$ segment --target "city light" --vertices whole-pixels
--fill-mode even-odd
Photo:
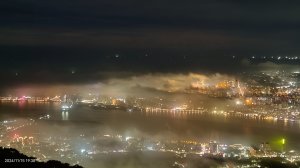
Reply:
[[[300,2],[276,1],[185,1],[174,0],[170,1],[127,1],[91,0],[59,1],[55,0],[37,1],[13,0],[1,3],[0,48],[0,168],[13,167],[120,168],[184,168],[207,167],[262,168],[285,167],[292,168],[300,166],[300,54],[299,39]]]

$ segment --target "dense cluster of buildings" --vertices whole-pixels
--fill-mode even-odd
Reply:
[[[221,99],[226,103],[220,104],[203,100],[194,99],[189,97],[179,100],[175,97],[165,97],[161,96],[151,97],[117,97],[93,95],[72,97],[72,108],[76,108],[76,106],[86,106],[100,110],[124,110],[128,112],[138,112],[149,115],[154,115],[163,113],[171,116],[194,115],[207,115],[227,117],[240,117],[258,120],[265,120],[291,122],[300,121],[300,111],[298,111],[300,102],[300,90],[298,78],[298,72],[290,73],[278,71],[276,72],[266,72],[251,74],[244,74],[245,78],[240,81],[236,80],[229,80],[221,81],[212,85],[197,82],[187,89],[185,94],[190,93],[198,95],[206,95],[209,97]],[[29,156],[33,156],[42,161],[53,159],[59,160],[73,164],[83,164],[93,159],[98,155],[108,155],[112,153],[145,152],[166,152],[174,154],[178,158],[186,158],[190,155],[195,155],[200,158],[208,156],[225,159],[232,158],[237,160],[242,159],[248,160],[247,165],[258,166],[260,158],[280,158],[286,162],[291,163],[300,161],[300,154],[294,150],[286,151],[285,146],[285,139],[280,140],[281,150],[273,150],[268,142],[264,142],[255,146],[249,146],[241,144],[224,144],[215,141],[203,142],[195,140],[187,140],[179,139],[163,140],[159,139],[128,136],[116,134],[99,134],[91,136],[87,136],[83,134],[76,136],[63,136],[49,135],[37,129],[40,120],[46,120],[51,117],[47,115],[36,119],[31,119],[4,121],[0,122],[0,146],[15,148]],[[66,96],[62,97],[58,96],[50,97],[36,97],[26,96],[18,97],[11,96],[7,97],[0,97],[0,102],[31,103],[66,103]],[[68,120],[69,111],[62,111],[62,120]],[[184,162],[180,159],[173,164],[180,167],[184,167]],[[26,128],[30,128],[30,132],[26,131]]]

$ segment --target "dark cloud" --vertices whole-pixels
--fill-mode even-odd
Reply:
[[[129,1],[119,0],[88,1],[78,0],[69,1],[65,0],[48,0],[44,1],[32,0],[0,1],[0,53],[1,57],[0,68],[0,75],[3,80],[0,87],[11,85],[39,83],[90,83],[116,76],[120,77],[159,72],[185,73],[202,71],[225,72],[234,72],[243,70],[242,58],[232,60],[233,55],[240,57],[252,55],[299,55],[299,23],[300,15],[298,2],[270,1],[251,1],[247,2],[210,0],[206,1],[193,0],[187,2],[178,0],[168,1],[160,1],[156,0],[144,2],[136,0]]]
[[[132,50],[146,50],[150,48],[171,50],[176,49],[183,52],[195,51],[195,53],[205,53],[220,49],[225,54],[232,53],[263,52],[263,48],[269,52],[277,52],[293,50],[289,52],[298,52],[296,47],[299,24],[299,11],[296,4],[271,1],[253,1],[249,2],[227,1],[193,1],[185,2],[177,0],[173,1],[152,1],[148,2],[132,1],[88,1],[77,0],[72,2],[55,0],[42,2],[34,0],[29,1],[16,0],[2,3],[1,8],[1,45],[48,46],[93,47],[107,48],[111,51],[124,48]],[[281,46],[281,51],[275,48]]]

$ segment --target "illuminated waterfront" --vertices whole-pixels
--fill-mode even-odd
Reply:
[[[232,159],[237,166],[260,166],[264,158],[278,159],[283,163],[289,163],[293,164],[299,161],[299,154],[300,146],[298,139],[300,130],[299,91],[293,82],[276,83],[277,87],[263,87],[246,82],[241,82],[237,80],[222,80],[212,83],[209,80],[205,82],[193,82],[188,84],[188,88],[181,92],[173,91],[169,92],[161,91],[152,96],[133,95],[129,96],[117,95],[111,96],[89,93],[35,97],[31,96],[4,96],[0,98],[1,146],[15,148],[25,154],[36,157],[38,160],[45,161],[53,159],[72,164],[78,164],[88,167],[95,167],[99,165],[111,167],[112,163],[121,164],[125,163],[131,165],[126,158],[135,159],[139,156],[137,161],[151,159],[164,167],[190,167],[195,162],[209,158],[219,160],[208,165],[215,164],[222,166],[228,166]],[[200,77],[195,74],[189,74],[188,77]],[[106,163],[107,159],[113,162]]]
[[[299,121],[287,121],[263,119],[237,115],[226,115],[212,111],[200,110],[181,111],[155,110],[135,110],[131,111],[125,110],[110,110],[96,109],[89,106],[75,106],[69,112],[61,111],[60,103],[27,103],[23,104],[15,103],[2,103],[0,107],[2,123],[6,128],[1,141],[3,146],[13,147],[26,154],[35,156],[41,160],[56,159],[74,164],[78,163],[84,165],[96,164],[98,160],[88,161],[103,154],[129,152],[128,149],[134,147],[134,151],[163,152],[172,152],[179,157],[183,157],[187,154],[203,155],[209,153],[209,147],[205,150],[205,146],[209,146],[209,142],[215,140],[219,143],[229,146],[233,144],[242,144],[244,149],[248,149],[252,145],[267,142],[274,143],[275,141],[284,137],[287,142],[285,149],[287,151],[300,149],[297,136],[299,136],[300,126]],[[112,147],[103,143],[102,147],[94,144],[98,141],[102,143],[112,141],[120,145]],[[179,146],[183,144],[184,148],[172,149],[174,145]],[[243,157],[249,157],[250,153],[244,153]],[[271,153],[269,155],[277,156],[279,154]],[[137,146],[130,146],[134,141]],[[144,138],[148,140],[145,142],[140,140]],[[196,151],[190,150],[195,147]],[[189,148],[187,144],[192,144]],[[142,142],[141,146],[137,145]],[[159,141],[160,145],[156,145]],[[53,150],[51,153],[49,149]]]

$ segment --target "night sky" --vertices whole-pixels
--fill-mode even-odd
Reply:
[[[43,0],[6,0],[0,2],[0,52],[1,60],[0,65],[1,89],[13,85],[55,83],[88,83],[106,79],[110,77],[125,77],[135,75],[153,73],[182,73],[202,71],[228,73],[239,71],[243,67],[241,63],[244,57],[268,55],[300,55],[299,45],[300,11],[300,1],[265,1],[255,0],[244,2],[237,1],[209,0],[205,1],[197,0],[184,1],[180,0],[165,1],[157,0],[146,1],[136,0],[129,1],[123,0]],[[237,56],[233,60],[232,56]]]

